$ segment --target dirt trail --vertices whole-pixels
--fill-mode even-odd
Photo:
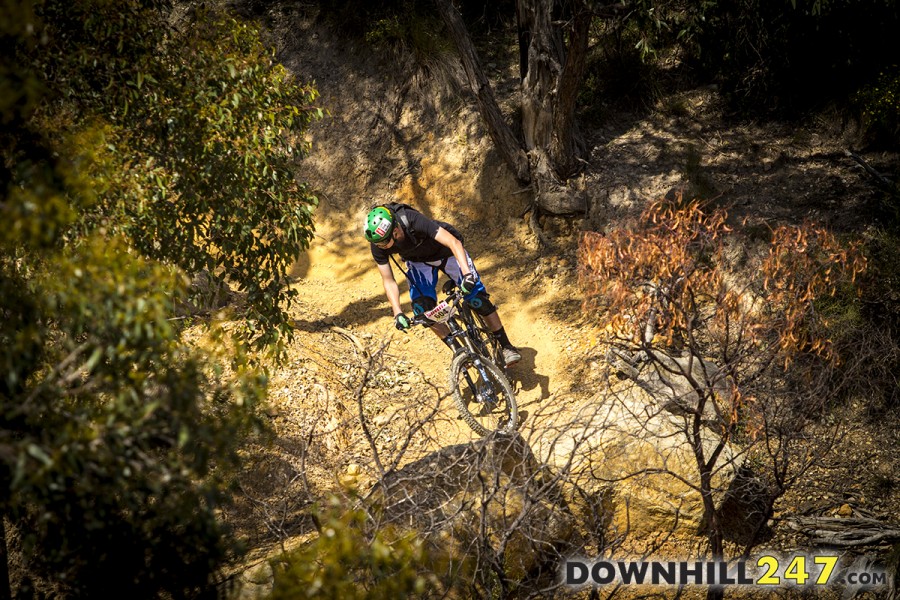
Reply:
[[[576,324],[567,322],[574,318],[579,301],[574,284],[574,271],[570,264],[556,256],[544,258],[536,257],[535,252],[519,247],[512,235],[498,236],[491,230],[480,240],[478,231],[467,231],[467,245],[500,313],[511,339],[520,349],[524,359],[510,371],[524,418],[523,427],[529,427],[528,415],[555,394],[570,387],[573,377],[567,358],[583,340],[572,337]],[[295,283],[303,302],[332,317],[333,324],[378,342],[391,339],[392,354],[402,355],[430,380],[446,390],[450,355],[448,350],[431,332],[419,327],[407,335],[395,329],[377,269],[355,220],[341,219],[320,221],[315,242],[294,270],[303,277]],[[406,283],[395,267],[395,276],[401,284],[402,300],[405,310],[410,311]],[[462,441],[458,432],[448,432],[450,439],[442,440],[448,444]],[[521,226],[512,219],[505,227],[510,230]],[[464,430],[463,437],[470,440],[475,434]]]

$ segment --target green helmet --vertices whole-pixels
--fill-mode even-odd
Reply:
[[[366,239],[370,242],[375,243],[379,243],[390,238],[395,225],[395,219],[393,213],[387,208],[383,206],[377,206],[367,214],[364,232]]]

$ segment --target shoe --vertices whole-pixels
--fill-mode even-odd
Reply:
[[[502,352],[506,368],[514,365],[520,361],[522,357],[518,350],[512,346],[503,347]]]

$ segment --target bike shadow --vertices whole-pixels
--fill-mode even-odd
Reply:
[[[522,357],[521,361],[515,365],[507,369],[508,378],[516,391],[517,394],[522,391],[530,391],[536,389],[540,389],[540,400],[548,399],[550,395],[549,388],[549,376],[537,372],[535,360],[537,355],[537,351],[529,347],[519,347],[518,349]]]

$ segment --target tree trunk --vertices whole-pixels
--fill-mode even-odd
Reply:
[[[562,180],[578,171],[579,148],[577,132],[574,122],[575,98],[583,76],[591,15],[583,1],[576,1],[569,14],[561,15],[553,12],[560,4],[553,0],[518,0],[516,9],[519,28],[520,70],[522,77],[522,131],[524,135],[524,148],[513,130],[504,120],[461,17],[449,0],[435,0],[435,4],[455,43],[470,85],[495,146],[520,181],[533,183],[536,207],[553,214],[572,214],[584,212],[586,208],[585,194],[567,187]],[[570,23],[571,31],[568,51],[565,44],[560,23]]]
[[[699,490],[703,504],[703,519],[706,525],[712,561],[724,561],[724,536],[719,512],[716,507],[713,492],[713,473],[717,459],[727,442],[727,438],[723,437],[708,457],[706,453],[701,433],[705,404],[710,399],[705,395],[699,395],[703,392],[695,387],[699,399],[696,410],[691,420],[691,431],[688,437],[690,441],[698,469],[699,479]],[[706,600],[721,600],[724,596],[724,588],[720,586],[708,586]]]
[[[708,534],[710,543],[712,558],[715,561],[724,561],[724,543],[721,525],[718,512],[713,506],[711,509],[704,507],[709,513],[709,525],[710,529]],[[719,585],[717,586],[708,586],[706,597],[707,600],[721,600],[724,596],[724,586]],[[706,504],[706,498],[704,498],[704,504]]]
[[[539,205],[549,212],[559,214],[583,212],[585,205],[584,197],[565,186],[562,180],[577,171],[578,148],[574,121],[575,99],[583,74],[591,15],[581,2],[577,3],[569,20],[573,27],[568,50],[564,43],[562,31],[558,25],[560,15],[554,14],[555,1],[551,0],[519,0],[517,7],[521,40],[528,40],[527,67],[522,84],[522,128]]]
[[[579,160],[585,149],[574,120],[578,90],[583,80],[588,48],[589,36],[592,15],[583,4],[577,4],[574,9],[566,59],[558,84],[558,97],[555,112],[553,129],[555,134],[551,144],[551,158],[560,176],[569,177],[580,170]]]
[[[563,68],[560,62],[561,54],[559,36],[552,23],[552,0],[519,0],[520,27],[526,34],[529,43],[526,75],[522,82],[522,125],[526,149],[530,152],[536,149],[549,151],[553,133],[553,121],[556,81]]]
[[[489,133],[495,146],[520,181],[527,183],[530,179],[529,164],[524,152],[516,136],[504,119],[461,17],[449,0],[434,0],[437,8],[453,39],[458,51],[471,88],[476,97],[480,112],[486,122]]]
[[[527,74],[528,64],[528,49],[531,43],[530,36],[530,32],[525,24],[522,14],[522,8],[519,2],[516,2],[517,35],[519,54],[519,59],[520,81],[524,80]]]

